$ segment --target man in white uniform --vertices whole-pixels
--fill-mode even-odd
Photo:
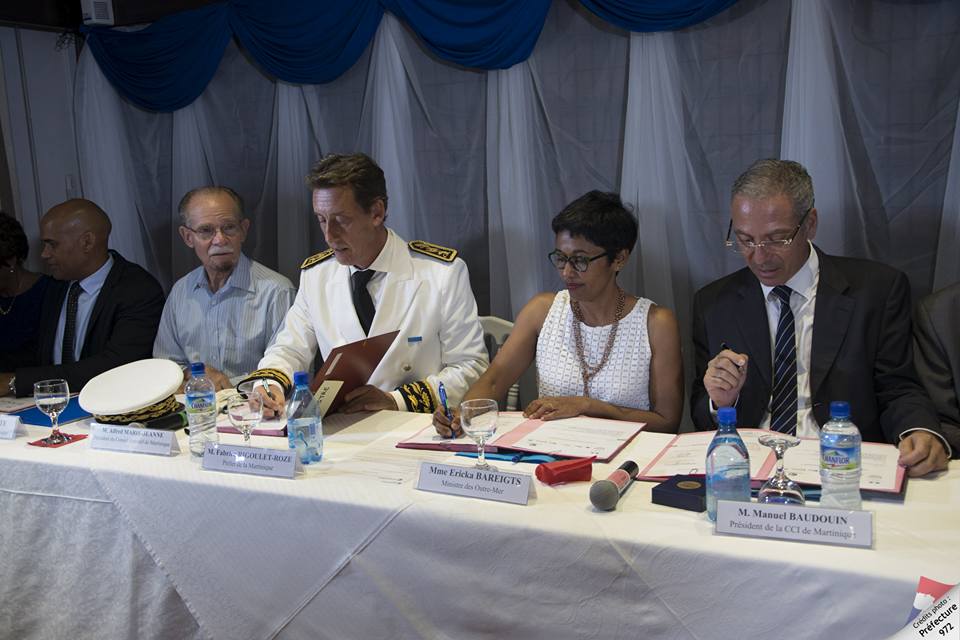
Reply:
[[[450,405],[455,405],[486,368],[488,361],[466,266],[456,255],[457,251],[420,241],[406,242],[385,226],[387,199],[385,180],[381,168],[365,154],[342,155],[332,154],[317,162],[306,179],[313,192],[313,206],[329,249],[303,261],[299,291],[278,335],[250,377],[268,380],[269,394],[260,389],[269,410],[280,411],[294,371],[308,369],[318,348],[324,359],[337,346],[396,330],[400,332],[366,385],[348,393],[341,411],[402,410],[431,413],[439,406],[438,387],[443,383]]]

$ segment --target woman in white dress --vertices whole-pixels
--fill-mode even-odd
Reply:
[[[646,430],[675,433],[680,422],[683,403],[683,374],[678,323],[672,311],[621,290],[616,275],[623,268],[637,240],[637,220],[625,208],[617,194],[591,191],[566,206],[552,221],[556,249],[548,255],[564,282],[564,290],[538,294],[520,311],[510,335],[485,373],[468,391],[464,398],[502,398],[532,362],[536,361],[539,397],[523,410],[527,417],[548,420],[581,415],[647,423]],[[459,434],[459,418],[454,414],[452,422],[439,410],[434,416],[434,425],[441,435]]]

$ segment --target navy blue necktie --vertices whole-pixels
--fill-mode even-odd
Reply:
[[[775,341],[773,387],[771,399],[771,430],[787,433],[792,435],[796,433],[797,421],[797,369],[795,327],[794,316],[790,307],[790,298],[792,291],[789,287],[782,285],[774,288],[773,291],[780,300],[780,312]]]
[[[67,296],[66,314],[61,352],[61,362],[64,364],[75,362],[75,343],[76,323],[78,307],[78,298],[82,291],[79,282],[75,281],[70,284]]]

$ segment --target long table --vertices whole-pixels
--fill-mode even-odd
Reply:
[[[395,449],[396,442],[426,425],[429,417],[394,412],[328,419],[325,458],[292,481],[203,471],[186,453],[164,457],[94,451],[84,441],[57,449],[39,449],[25,443],[50,431],[36,426],[14,441],[0,441],[0,638],[650,638],[657,639],[786,638],[886,638],[904,625],[921,574],[945,582],[960,582],[960,473],[955,462],[942,477],[909,481],[905,502],[864,502],[875,514],[875,548],[859,549],[715,535],[704,515],[651,504],[651,483],[635,483],[613,512],[597,512],[589,505],[588,482],[552,487],[536,483],[537,496],[527,507],[421,492],[413,487],[419,461],[473,463],[446,453]],[[626,458],[645,465],[670,437],[642,432],[615,461],[594,467],[594,479],[603,478]],[[283,448],[286,441],[255,437],[257,445]],[[505,468],[533,472],[532,466],[501,464]],[[239,436],[222,436],[224,442],[239,443]]]

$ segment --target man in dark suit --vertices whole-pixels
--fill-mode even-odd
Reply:
[[[914,322],[914,343],[915,362],[918,373],[939,415],[941,428],[953,451],[954,458],[960,455],[960,282],[926,296],[916,307]]]
[[[0,394],[31,395],[35,381],[52,378],[65,378],[73,391],[78,391],[93,377],[107,370],[132,361],[150,357],[164,302],[163,292],[156,279],[139,266],[127,261],[117,252],[108,250],[108,240],[111,229],[109,218],[96,204],[87,200],[72,199],[54,207],[41,219],[42,256],[56,282],[47,289],[40,318],[39,357],[40,366],[21,368],[11,373],[0,373]]]
[[[830,256],[812,246],[817,227],[812,182],[806,170],[796,162],[777,160],[756,161],[733,185],[727,246],[744,256],[748,266],[703,288],[695,296],[693,336],[696,368],[691,400],[692,417],[698,430],[715,428],[715,408],[736,405],[740,425],[772,429],[812,438],[829,418],[829,402],[847,400],[864,440],[898,444],[901,462],[914,477],[946,468],[950,452],[931,403],[917,377],[913,363],[909,285],[904,274],[876,262]]]

